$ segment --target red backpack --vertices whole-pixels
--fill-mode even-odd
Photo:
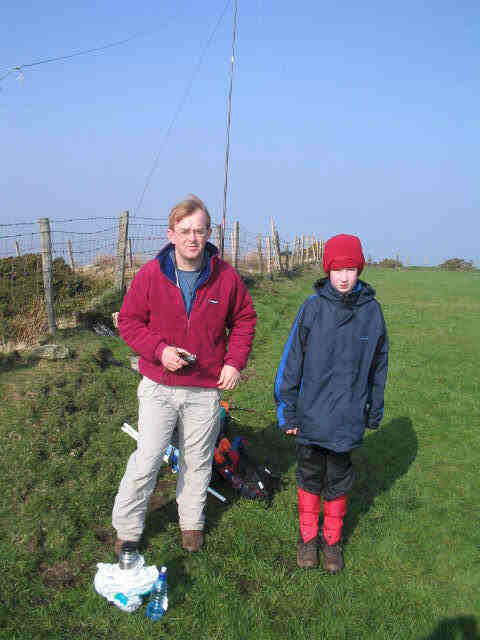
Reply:
[[[213,469],[215,473],[228,483],[243,496],[247,498],[265,501],[267,509],[272,501],[274,491],[280,488],[281,484],[280,476],[273,474],[266,466],[256,463],[247,452],[247,441],[241,436],[230,436],[229,432],[230,418],[228,403],[222,401],[221,420],[221,427],[214,453]]]

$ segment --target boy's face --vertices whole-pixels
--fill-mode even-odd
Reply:
[[[329,275],[332,286],[342,294],[349,293],[356,285],[358,277],[358,268],[344,268],[339,270],[331,270]]]

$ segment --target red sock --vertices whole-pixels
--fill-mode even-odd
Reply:
[[[298,496],[299,518],[300,533],[304,543],[307,543],[318,535],[319,527],[319,516],[321,508],[321,496],[310,493],[298,487]]]
[[[323,535],[328,545],[334,545],[340,540],[343,523],[343,518],[346,514],[347,510],[347,495],[344,495],[331,501],[324,500],[324,514]]]

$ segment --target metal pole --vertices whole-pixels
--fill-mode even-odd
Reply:
[[[232,39],[232,49],[230,73],[230,81],[228,105],[227,118],[226,144],[225,167],[224,190],[223,212],[222,225],[222,232],[223,240],[221,250],[221,257],[224,257],[225,234],[226,228],[226,205],[227,201],[228,179],[229,156],[230,146],[230,135],[231,113],[232,93],[233,77],[236,35],[237,15],[237,0],[235,0],[234,21]]]

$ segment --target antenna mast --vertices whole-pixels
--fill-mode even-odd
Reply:
[[[232,91],[233,75],[235,55],[235,47],[236,35],[238,0],[235,0],[234,18],[232,40],[232,49],[230,73],[230,82],[228,104],[227,119],[226,142],[225,168],[224,193],[222,227],[222,236],[221,257],[224,257],[225,238],[226,226],[226,215],[228,180],[229,154],[230,148],[230,133],[231,113]]]

